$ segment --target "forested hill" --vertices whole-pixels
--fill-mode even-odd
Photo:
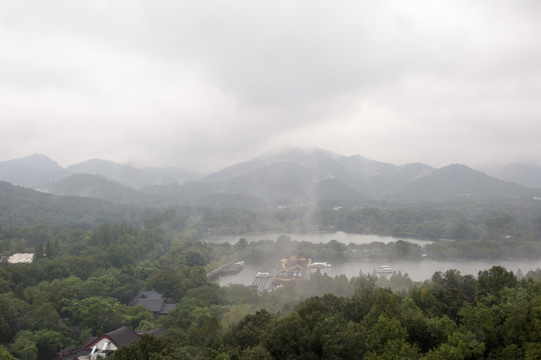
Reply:
[[[421,163],[415,163],[398,166],[365,158],[361,156],[343,156],[323,150],[288,149],[259,156],[246,162],[234,165],[200,179],[186,173],[160,170],[139,169],[102,160],[92,160],[63,169],[50,159],[38,155],[8,162],[0,162],[0,178],[13,183],[56,194],[92,197],[120,203],[141,206],[163,207],[181,205],[254,208],[284,206],[334,206],[362,207],[441,202],[462,202],[513,201],[532,202],[541,197],[541,190],[498,179],[464,165],[456,164],[437,169]]]
[[[179,168],[137,167],[127,164],[118,164],[108,160],[92,159],[63,168],[55,161],[42,154],[35,154],[26,157],[7,161],[0,161],[0,179],[14,184],[37,189],[46,187],[70,176],[76,174],[84,174],[101,176],[113,181],[120,183],[135,189],[156,185],[161,185],[173,183],[182,183],[188,180],[200,179],[201,175]]]
[[[529,188],[510,182],[503,181],[487,175],[481,172],[459,164],[453,164],[434,171],[429,175],[407,184],[388,195],[389,199],[412,202],[455,201],[461,199],[478,201],[504,199],[517,199],[532,200],[536,195],[541,194],[541,191]]]
[[[245,163],[235,165],[196,181],[174,187],[175,194],[192,195],[197,192],[201,194],[240,194],[261,200],[270,205],[298,206],[319,205],[362,207],[425,203],[458,202],[484,202],[508,200],[530,203],[541,196],[541,190],[528,188],[521,185],[497,179],[463,165],[455,164],[438,169],[434,169],[424,164],[416,163],[397,166],[367,159],[360,156],[343,156],[321,150],[311,151],[292,149],[255,158]],[[153,191],[157,194],[165,195],[173,189],[154,186]]]
[[[13,185],[0,180],[0,226],[4,227],[13,226],[25,226],[37,224],[46,224],[52,226],[60,226],[72,223],[99,224],[105,222],[139,222],[141,210],[120,205],[98,199],[52,195]]]

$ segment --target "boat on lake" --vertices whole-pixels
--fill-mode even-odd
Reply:
[[[325,262],[315,262],[311,264],[310,267],[315,268],[328,268],[332,267],[332,264]]]
[[[392,274],[395,272],[390,266],[386,265],[382,265],[382,266],[375,270],[375,273],[380,274]]]
[[[271,274],[268,272],[258,272],[256,275],[256,277],[261,278],[266,278],[271,277]]]
[[[243,261],[237,261],[237,262],[230,264],[227,265],[221,269],[220,274],[220,275],[224,276],[225,275],[233,275],[238,273],[243,270],[245,262]]]

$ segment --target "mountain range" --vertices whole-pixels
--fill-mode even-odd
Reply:
[[[322,204],[333,206],[363,206],[379,203],[389,204],[454,201],[516,200],[533,201],[541,196],[541,168],[532,164],[511,164],[489,174],[458,164],[453,164],[437,169],[423,163],[413,163],[400,166],[368,159],[359,155],[345,156],[320,149],[311,150],[293,149],[270,152],[205,176],[177,168],[138,168],[105,160],[90,160],[64,168],[45,155],[33,155],[23,158],[0,162],[0,180],[28,188],[57,195],[94,198],[122,204],[149,206],[200,205],[228,207],[292,206]]]

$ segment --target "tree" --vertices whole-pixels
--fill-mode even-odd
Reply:
[[[407,330],[409,342],[415,344],[423,353],[436,348],[446,340],[448,336],[456,329],[456,324],[446,317],[440,318],[431,318],[424,315],[414,302],[412,298],[405,298],[400,305],[399,318],[401,323]]]
[[[273,317],[270,313],[263,309],[256,312],[255,314],[247,315],[235,326],[231,328],[225,336],[226,339],[235,346],[237,346],[241,349],[246,349],[250,347],[253,347],[261,343],[265,333],[269,327],[270,324]]]
[[[431,292],[432,300],[430,303],[431,308],[429,310],[432,315],[440,317],[446,315],[457,323],[459,319],[458,312],[465,303],[473,303],[477,290],[477,281],[470,275],[462,276],[458,270],[454,269],[449,269],[445,273],[437,272],[432,275],[432,288],[424,291]]]
[[[478,288],[480,293],[484,295],[490,295],[497,296],[499,292],[505,288],[505,287],[512,288],[516,287],[517,283],[517,279],[513,272],[507,271],[504,267],[500,266],[494,266],[490,269],[481,271],[478,274]]]
[[[111,355],[111,360],[156,360],[160,359],[167,360],[171,360],[180,358],[176,354],[176,346],[169,338],[162,336],[156,336],[145,334],[142,336],[140,341],[134,342],[126,346],[122,346]]]
[[[236,248],[240,250],[241,250],[245,249],[248,245],[248,241],[244,238],[240,238],[236,244],[233,246]]]
[[[283,317],[272,320],[264,340],[264,344],[269,353],[275,358],[334,359],[358,359],[361,355],[359,348],[361,340],[360,326],[345,319],[340,312],[333,308],[325,301],[315,296],[300,304],[296,311]]]
[[[203,267],[195,266],[196,267],[181,266],[180,268],[172,266],[167,266],[153,273],[145,282],[145,288],[149,289],[154,288],[168,297],[176,301],[180,300],[184,296],[188,290],[207,284],[207,280],[205,271]]]
[[[48,329],[53,330],[58,328],[60,323],[60,319],[59,315],[51,303],[47,302],[42,304],[36,305],[33,306],[29,317],[29,323],[30,327],[34,330],[43,329]]]
[[[7,342],[20,330],[26,329],[28,325],[28,318],[31,306],[24,301],[15,297],[11,292],[7,294],[0,294],[0,337]]]
[[[500,326],[499,311],[495,307],[489,308],[484,303],[480,303],[475,306],[467,305],[462,308],[459,313],[461,317],[462,327],[465,330],[474,334],[479,342],[484,342],[488,350],[491,350],[501,345],[497,335],[501,332]]]
[[[434,359],[455,359],[459,360],[466,359],[482,359],[485,351],[485,345],[483,342],[479,342],[474,334],[468,331],[464,332],[458,330],[450,336],[447,342],[441,345],[439,349],[434,352],[443,357],[434,357]]]
[[[126,307],[125,312],[121,321],[122,325],[125,325],[133,329],[141,329],[147,324],[153,322],[153,316],[151,312],[145,307],[141,305],[136,306],[130,306]]]
[[[23,331],[18,332],[18,333],[10,347],[13,354],[17,355],[21,360],[37,360],[38,356],[38,349],[35,343],[31,338],[33,334],[29,331]]]
[[[419,358],[417,347],[411,346],[407,341],[407,332],[405,328],[401,326],[400,321],[394,318],[390,318],[382,314],[373,327],[366,329],[366,354],[365,359],[398,359],[402,358],[407,359]]]
[[[507,236],[516,236],[519,234],[518,223],[516,219],[512,215],[508,214],[503,214],[498,216],[492,217],[487,219],[485,223],[487,229],[487,233],[489,237],[502,239]]]
[[[208,308],[196,308],[194,312],[191,314],[192,320],[187,332],[189,344],[195,346],[205,347],[210,345],[218,337],[220,329],[219,318]]]
[[[71,313],[72,318],[77,322],[79,322],[82,328],[90,328],[94,334],[105,333],[120,327],[122,324],[122,319],[125,307],[118,303],[117,299],[97,297],[95,296],[76,301],[72,301],[70,305],[66,307],[67,312]]]
[[[184,255],[185,261],[187,266],[193,267],[194,266],[203,266],[207,264],[207,261],[201,251],[191,249],[193,250],[188,250]]]
[[[308,347],[306,339],[308,335],[307,330],[303,328],[302,319],[296,312],[295,312],[273,320],[271,327],[267,333],[264,344],[273,358],[281,359],[300,358],[301,353],[304,353]]]
[[[273,358],[267,350],[261,345],[255,345],[257,346],[247,348],[243,350],[239,357],[239,360],[251,360],[255,359],[262,360],[273,360]]]
[[[35,262],[39,260],[40,259],[44,258],[44,252],[43,245],[40,243],[39,243],[35,246],[34,250],[33,261]]]
[[[41,359],[52,359],[61,347],[64,336],[59,332],[46,329],[42,329],[34,332],[32,338],[35,342],[38,349],[38,357]]]
[[[49,238],[46,242],[45,247],[45,255],[46,257],[51,259],[57,257],[60,253],[60,249],[59,245],[58,240],[51,241]]]
[[[0,360],[18,360],[18,359],[11,355],[7,349],[4,346],[0,345]]]

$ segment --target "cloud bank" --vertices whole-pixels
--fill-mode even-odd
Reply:
[[[541,163],[540,122],[541,74],[541,5],[535,1],[417,1],[413,2],[325,1],[171,1],[25,1],[4,1],[0,11],[0,45],[4,51],[0,59],[0,161],[41,152],[66,165],[92,158],[211,171],[280,146],[320,147],[347,155],[356,154],[397,164],[419,161],[438,166],[459,162],[471,165],[527,159]]]

